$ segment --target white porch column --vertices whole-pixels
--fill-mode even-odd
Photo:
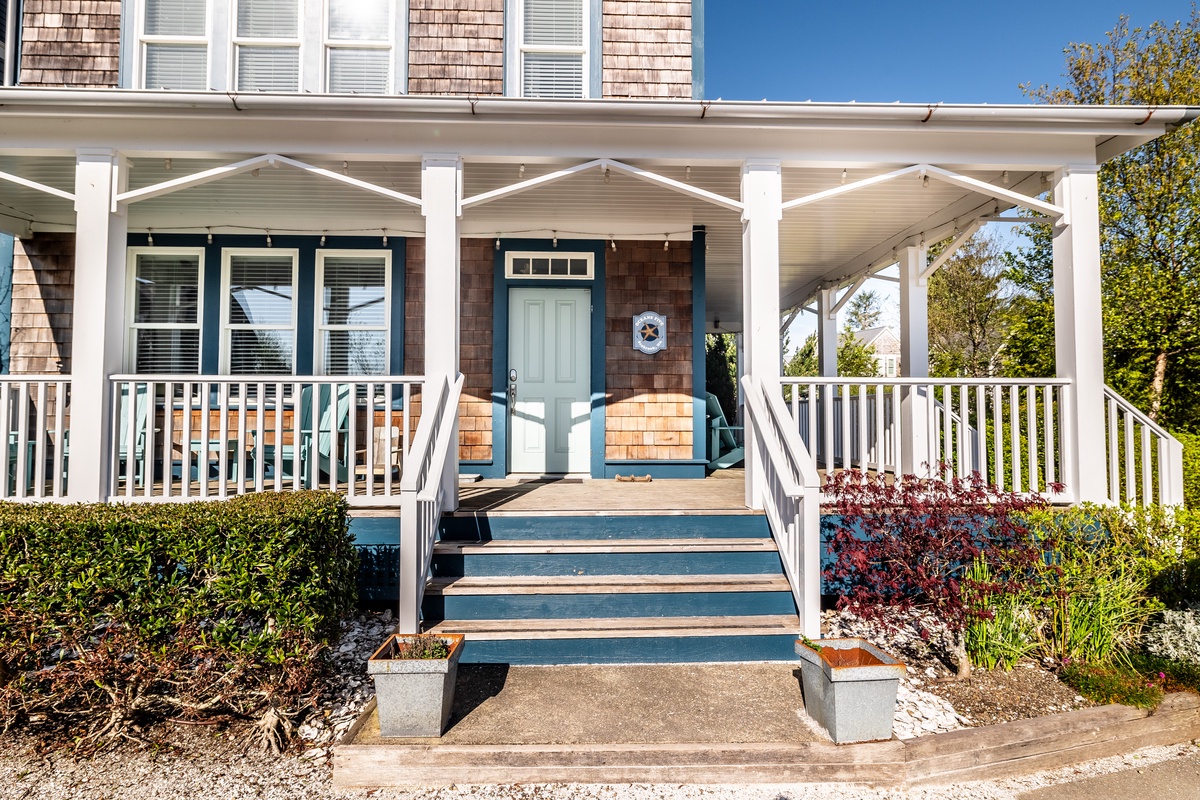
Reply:
[[[69,498],[74,501],[94,502],[108,500],[111,467],[110,444],[111,391],[107,376],[121,371],[125,322],[127,217],[124,210],[113,211],[113,191],[124,191],[127,167],[124,157],[109,149],[80,149],[77,153],[75,193],[76,241],[71,363],[72,381],[71,397]]]
[[[1104,379],[1097,166],[1073,166],[1056,172],[1053,193],[1055,202],[1066,210],[1065,223],[1054,231],[1053,247],[1056,365],[1058,376],[1072,380],[1062,414],[1064,467],[1064,478],[1076,501],[1106,502],[1106,456],[1104,408]]]
[[[908,246],[898,250],[900,281],[900,376],[923,378],[929,376],[928,333],[928,284],[920,275],[926,266],[926,248],[922,246]],[[929,457],[927,398],[923,389],[911,388],[904,390],[901,413],[902,438],[901,471],[905,474],[925,475],[932,464],[928,464]]]
[[[422,212],[426,220],[424,372],[432,382],[445,375],[452,382],[460,370],[460,207],[462,180],[462,161],[457,155],[438,154],[424,156],[422,172]],[[451,441],[455,444],[449,450],[443,479],[448,490],[446,512],[458,508],[458,427],[456,418]]]
[[[779,331],[780,306],[779,261],[779,224],[782,217],[781,163],[777,160],[756,160],[744,162],[742,173],[741,197],[744,204],[743,219],[743,330],[745,361],[744,372],[751,377],[777,381],[780,376],[781,342]],[[746,426],[746,461],[745,492],[747,506],[756,509],[763,508],[763,471],[759,461],[751,427]]]
[[[820,288],[817,295],[817,313],[818,321],[817,332],[818,362],[820,377],[838,377],[838,341],[837,316],[834,310],[836,303],[836,288]]]

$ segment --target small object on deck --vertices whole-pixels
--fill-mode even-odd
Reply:
[[[482,480],[482,475],[478,473],[459,473],[459,485],[467,485],[478,482]]]
[[[614,477],[617,482],[626,482],[647,483],[652,481],[652,475],[649,474],[642,476],[633,475],[625,476],[618,474]]]

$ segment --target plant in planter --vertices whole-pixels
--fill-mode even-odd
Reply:
[[[802,683],[805,708],[811,717],[828,732],[836,744],[889,739],[891,735],[899,681],[905,671],[905,666],[892,656],[864,640],[855,638],[821,640],[819,644],[804,638],[796,642],[795,650],[802,660]]]
[[[392,634],[368,661],[368,673],[374,678],[381,735],[385,737],[440,737],[450,716],[459,659],[463,649],[463,635]]]

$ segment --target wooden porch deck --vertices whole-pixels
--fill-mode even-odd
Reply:
[[[596,479],[486,480],[460,486],[459,514],[479,513],[560,514],[564,512],[581,515],[614,514],[713,512],[750,514],[744,503],[744,469],[729,469],[716,472],[703,479],[674,479],[638,483]]]

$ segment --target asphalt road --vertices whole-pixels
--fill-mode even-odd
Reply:
[[[1200,800],[1200,752],[1184,757],[1147,766],[1099,776],[1085,778],[1075,782],[1041,788],[1018,795],[1018,800]]]

